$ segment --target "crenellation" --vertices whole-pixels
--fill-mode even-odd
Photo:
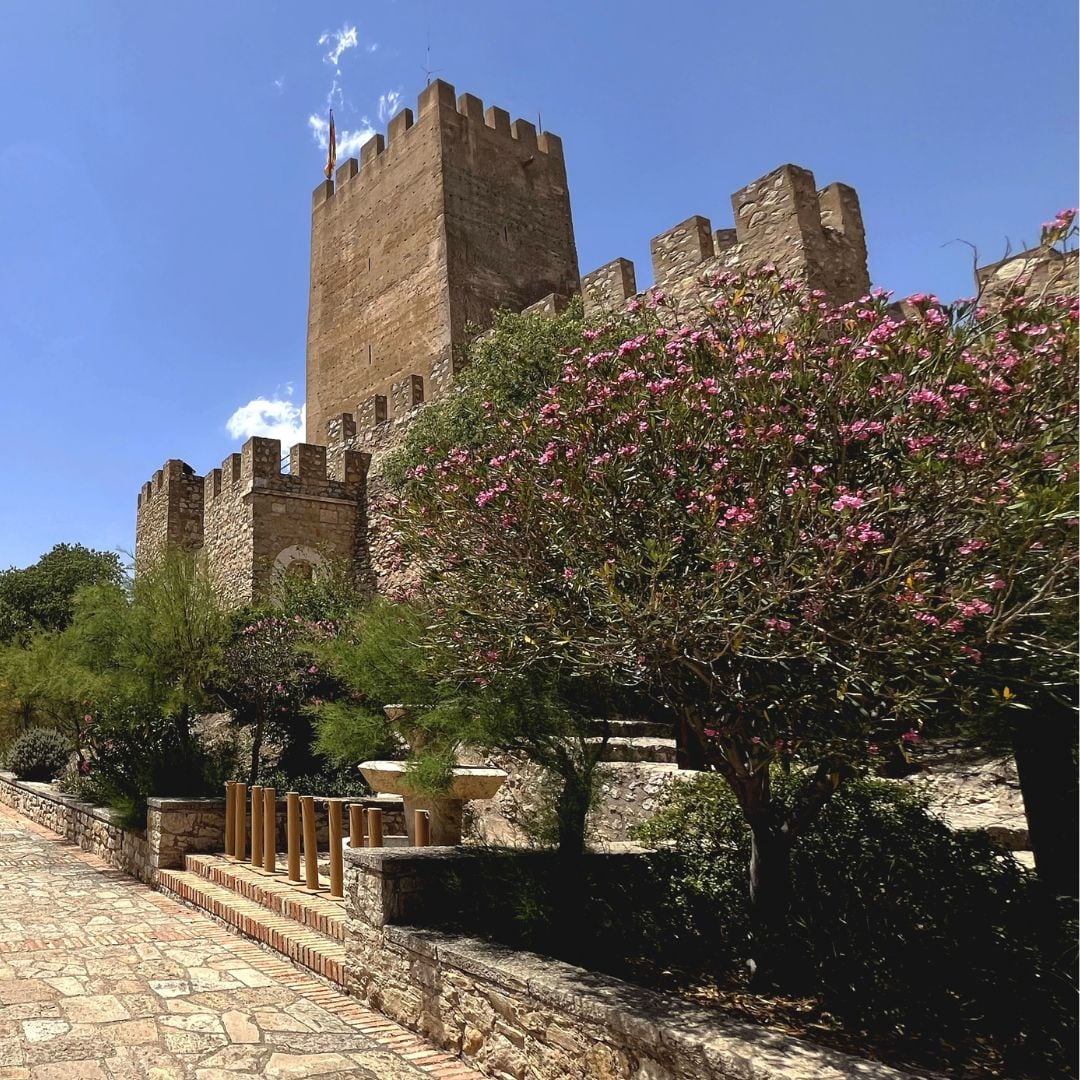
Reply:
[[[551,293],[522,310],[521,315],[541,315],[545,317],[554,317],[566,310],[570,302],[570,298],[563,294]]]
[[[809,287],[825,291],[838,303],[853,300],[869,291],[866,245],[858,198],[853,188],[835,182],[818,193],[812,171],[787,163],[736,192],[731,199],[736,227],[717,229],[713,234],[709,220],[697,214],[650,241],[656,287],[678,300],[688,298],[698,291],[702,280],[719,271],[742,272],[773,264],[782,274],[803,280]],[[618,280],[618,259],[585,276],[582,287],[586,315],[591,318],[618,310],[633,293],[629,282]]]
[[[323,481],[327,480],[327,452],[325,446],[306,443],[295,444],[290,450],[289,461],[289,475],[299,478],[304,483]]]
[[[152,479],[143,485],[137,502],[135,559],[137,567],[148,565],[166,548],[196,549],[201,545],[204,498],[204,480],[195,474],[191,466],[179,459],[170,459],[163,467],[155,472]]]
[[[637,293],[635,269],[633,262],[625,258],[620,257],[596,269],[582,278],[582,295],[586,317],[595,317],[621,309],[625,302]]]
[[[500,134],[512,138],[510,114],[505,110],[496,106],[489,106],[484,113],[485,125]]]
[[[362,430],[369,429],[386,422],[387,418],[387,399],[385,395],[373,394],[358,403],[355,414],[357,427]]]
[[[480,98],[470,93],[462,93],[457,100],[457,108],[460,113],[476,123],[484,123],[484,105]]]
[[[396,418],[408,414],[424,402],[424,382],[423,377],[417,374],[412,374],[402,379],[393,383],[391,389],[391,403],[392,415]]]
[[[328,420],[326,428],[326,437],[328,446],[339,445],[356,436],[357,429],[355,417],[352,413],[343,413]]]
[[[537,134],[535,125],[523,119],[515,119],[511,125],[511,136],[526,148],[533,151],[537,150]]]
[[[425,87],[418,97],[418,114],[422,118],[429,112],[444,109],[456,111],[457,105],[455,95],[455,87],[441,79],[435,79]]]
[[[373,160],[385,150],[386,142],[382,134],[376,133],[362,145],[360,153],[360,168],[362,169],[369,165]]]
[[[732,248],[738,243],[737,232],[736,228],[722,228],[715,230],[713,237],[714,254],[719,255]]]
[[[349,158],[342,165],[337,168],[334,179],[335,187],[335,191],[340,190],[342,186],[350,181],[358,173],[359,165],[357,158]]]
[[[710,220],[699,215],[694,215],[679,224],[653,238],[650,244],[655,287],[663,288],[693,272],[695,267],[714,256],[714,249]]]
[[[389,121],[387,127],[387,141],[389,145],[394,146],[395,140],[399,140],[414,124],[414,112],[408,107],[402,107]]]
[[[280,476],[281,444],[279,439],[271,439],[257,436],[247,439],[242,448],[240,477],[242,482],[251,483],[256,486],[264,486],[270,481]]]

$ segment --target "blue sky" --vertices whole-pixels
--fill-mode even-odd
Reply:
[[[264,401],[284,428],[295,423],[303,399],[310,197],[324,161],[309,117],[321,117],[333,92],[339,130],[377,130],[395,99],[412,106],[423,83],[427,40],[438,76],[562,135],[566,152],[582,272],[622,254],[637,263],[639,286],[649,282],[648,238],[696,212],[730,226],[730,193],[787,160],[812,168],[820,185],[842,179],[860,191],[874,282],[902,294],[924,289],[951,298],[970,292],[972,242],[985,262],[1038,239],[1040,223],[1077,199],[1077,12],[1075,0],[914,0],[901,6],[839,0],[772,0],[767,4],[580,0],[522,5],[500,2],[293,3],[240,0],[183,4],[7,0],[0,24],[0,373],[0,566],[27,564],[60,540],[108,549],[132,547],[136,491],[167,457],[182,457],[203,473],[239,446]]]

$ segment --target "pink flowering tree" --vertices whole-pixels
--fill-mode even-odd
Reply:
[[[213,689],[220,701],[232,712],[234,724],[251,729],[252,743],[248,782],[256,783],[264,740],[272,735],[288,746],[298,741],[310,743],[313,737],[312,722],[307,715],[308,710],[336,692],[337,681],[313,656],[311,649],[319,643],[332,639],[337,633],[337,624],[332,621],[269,615],[241,621],[224,653],[222,664]]]
[[[399,521],[402,549],[423,569],[424,587],[446,615],[432,628],[433,642],[462,677],[481,681],[542,666],[629,686],[666,704],[678,721],[684,753],[731,784],[752,834],[751,891],[761,975],[779,970],[790,919],[789,846],[846,778],[864,770],[891,742],[915,739],[924,720],[958,697],[980,707],[1025,705],[1012,675],[1070,667],[1072,644],[1060,629],[1075,617],[1076,308],[1063,301],[1017,300],[991,312],[914,295],[901,316],[880,293],[839,308],[768,270],[745,279],[715,278],[693,312],[675,312],[659,293],[565,352],[560,378],[533,407],[504,420],[499,437],[480,451],[457,450],[414,468]],[[801,779],[798,798],[782,807],[772,797],[770,778],[778,767]],[[1003,655],[1022,656],[1011,672]]]

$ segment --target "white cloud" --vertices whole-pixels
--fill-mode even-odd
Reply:
[[[285,452],[297,443],[305,441],[306,408],[304,404],[298,405],[291,400],[279,398],[256,398],[235,410],[226,422],[226,428],[232,439],[243,440],[255,436],[279,439]],[[286,391],[291,394],[291,386]]]
[[[399,91],[388,91],[387,93],[380,95],[378,106],[378,117],[381,122],[385,122],[389,119],[399,110],[401,103],[401,95]]]
[[[318,40],[319,45],[331,44],[330,51],[324,56],[324,62],[336,68],[339,64],[341,56],[349,49],[355,47],[359,44],[356,25],[350,26],[346,24],[339,30],[332,32],[325,30]]]
[[[366,118],[361,118],[362,127],[351,130],[336,130],[336,147],[339,160],[358,155],[360,148],[376,133],[374,128]],[[308,124],[317,145],[324,150],[328,147],[328,120],[312,113],[308,118]]]
[[[273,85],[278,92],[282,93],[284,90],[286,80],[284,75],[283,75],[273,80]]]

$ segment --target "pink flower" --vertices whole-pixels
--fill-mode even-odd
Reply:
[[[854,509],[861,508],[864,504],[865,500],[856,495],[850,494],[843,494],[831,504],[832,509],[839,512],[849,508]]]

